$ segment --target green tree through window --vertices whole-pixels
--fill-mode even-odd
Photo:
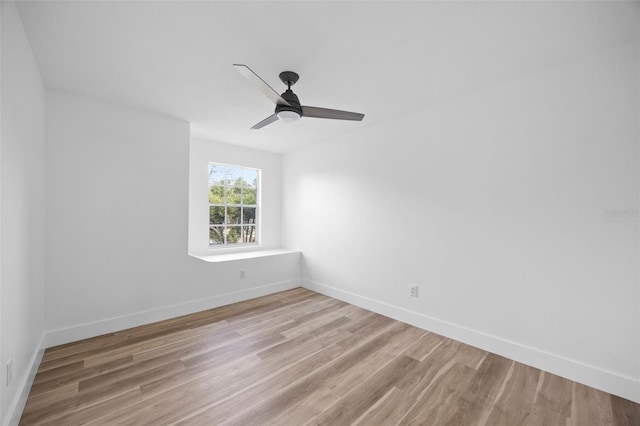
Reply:
[[[257,243],[258,225],[258,193],[260,170],[251,168],[214,163],[209,163],[209,242],[209,246],[248,244]]]

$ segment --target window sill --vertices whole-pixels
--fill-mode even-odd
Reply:
[[[259,250],[243,252],[221,254],[203,255],[190,255],[196,258],[204,261],[213,263],[220,262],[224,262],[248,259],[291,254],[300,253],[299,251],[284,249],[274,249],[270,250]]]

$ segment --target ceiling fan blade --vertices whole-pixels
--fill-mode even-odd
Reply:
[[[330,119],[347,120],[360,121],[364,118],[364,114],[346,111],[323,108],[306,106],[302,106],[302,117],[309,117]]]
[[[250,129],[259,129],[268,125],[278,120],[279,119],[277,115],[273,114],[255,125]]]
[[[290,104],[285,100],[272,88],[260,77],[247,66],[242,64],[234,64],[233,66],[247,79],[252,82],[273,102],[278,105],[285,105],[290,106]]]

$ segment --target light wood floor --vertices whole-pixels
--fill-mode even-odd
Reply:
[[[45,353],[21,420],[21,424],[96,425],[128,424],[143,425],[187,424],[280,425],[324,424],[329,425],[383,425],[406,424],[446,425],[640,425],[640,405],[507,359],[301,288],[281,293],[48,349]]]

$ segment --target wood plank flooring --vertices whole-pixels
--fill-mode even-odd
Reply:
[[[299,287],[293,290],[47,349],[33,384],[21,421],[21,425],[116,425],[217,425],[385,425],[408,424],[441,425],[640,425],[640,405],[359,308]]]

